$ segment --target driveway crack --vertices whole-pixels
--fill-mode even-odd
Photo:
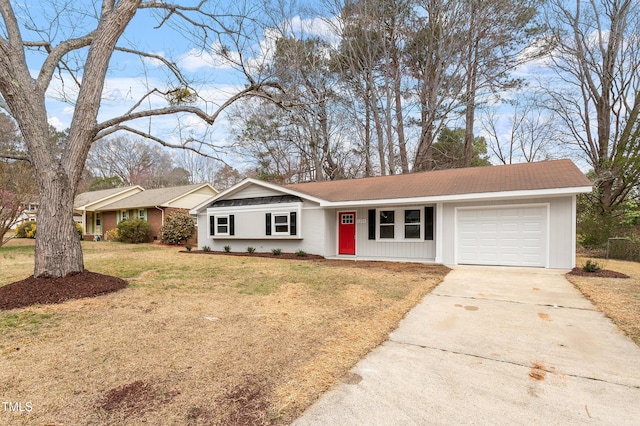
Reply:
[[[584,311],[597,311],[596,307],[591,308],[579,307],[568,306],[556,304],[534,303],[529,303],[511,300],[490,298],[485,297],[465,296],[454,295],[446,294],[440,294],[431,292],[431,295],[440,297],[453,298],[472,300],[488,301],[492,301],[509,303],[521,305],[525,305],[547,307],[569,309]]]
[[[389,341],[399,345],[417,347],[423,349],[433,350],[464,356],[490,361],[512,365],[525,368],[532,368],[533,366],[519,362],[494,358],[482,355],[458,351],[442,348],[401,341],[397,340],[389,339]],[[632,389],[640,389],[640,385],[633,385],[606,380],[593,377],[569,373],[559,373],[555,370],[544,368],[541,366],[535,366],[535,368],[546,372],[546,373],[558,375],[561,374],[568,377],[589,380],[597,382],[616,385]]]

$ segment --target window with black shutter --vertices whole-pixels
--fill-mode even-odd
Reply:
[[[376,210],[374,209],[369,209],[368,212],[368,239],[371,240],[375,240],[376,238]]]
[[[266,213],[265,218],[265,234],[268,235],[272,235],[271,226],[271,213]]]
[[[297,235],[297,216],[296,212],[291,212],[290,215],[290,221],[289,225],[290,229],[290,235]]]
[[[434,207],[425,207],[425,240],[434,240]]]

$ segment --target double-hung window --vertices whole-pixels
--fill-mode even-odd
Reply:
[[[420,208],[413,207],[409,208],[402,208],[370,209],[368,216],[368,236],[369,240],[389,241],[397,241],[395,242],[409,241],[433,240],[434,228],[434,207],[430,206]]]
[[[265,218],[265,235],[270,236],[294,236],[298,234],[297,217],[297,213],[295,212],[288,212],[266,213]]]
[[[273,222],[273,228],[274,230],[273,235],[289,235],[290,232],[289,227],[289,213],[284,214],[272,214]]]
[[[217,226],[216,233],[218,235],[228,235],[229,233],[229,217],[227,216],[220,216],[216,217],[216,228]]]
[[[412,209],[410,210],[404,210],[404,239],[421,239],[421,209]]]
[[[209,234],[211,237],[228,236],[234,236],[235,232],[234,225],[234,215],[217,215],[215,216],[209,216]]]
[[[379,213],[379,239],[395,239],[395,210],[381,210]]]

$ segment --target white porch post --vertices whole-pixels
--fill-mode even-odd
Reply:
[[[441,202],[436,204],[435,213],[435,225],[436,229],[435,236],[435,263],[443,263],[443,205]]]

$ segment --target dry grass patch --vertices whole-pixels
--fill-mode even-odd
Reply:
[[[448,269],[441,266],[301,260],[287,260],[246,257],[192,255],[162,246],[83,242],[87,269],[128,279],[130,286],[117,293],[50,306],[39,306],[0,312],[0,397],[4,401],[31,402],[31,413],[0,413],[0,424],[203,424],[288,424],[323,392],[333,385],[364,355],[385,340],[408,310],[441,281]],[[23,278],[33,269],[33,253],[13,244],[0,249],[3,273],[0,277],[0,286]]]
[[[635,262],[612,260],[597,259],[598,264],[604,269],[615,271],[628,275],[629,279],[615,278],[604,278],[577,276],[568,274],[567,278],[606,315],[610,318],[632,339],[640,346],[640,264]],[[577,266],[585,265],[587,258],[577,258]]]

